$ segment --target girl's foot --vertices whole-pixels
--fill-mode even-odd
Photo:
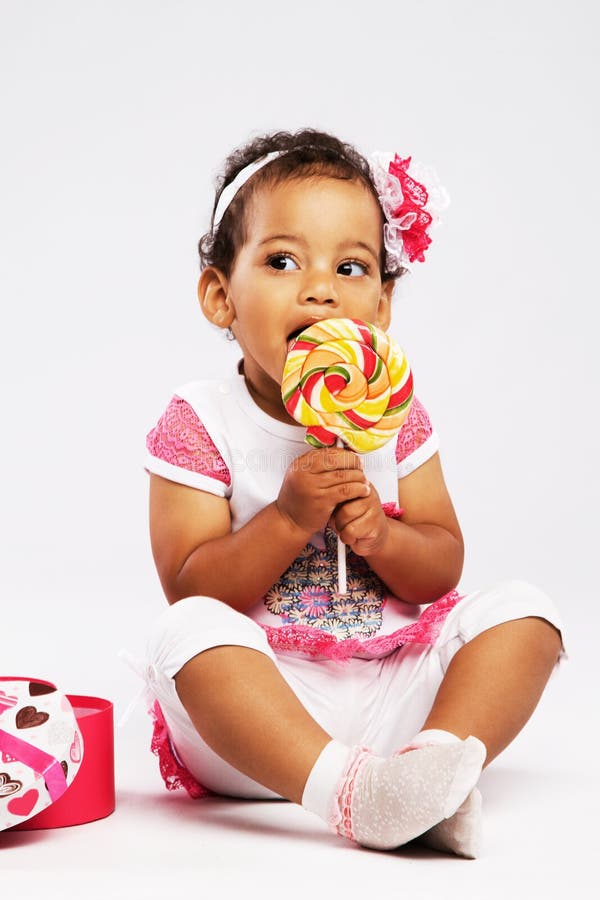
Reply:
[[[481,843],[482,823],[482,797],[478,789],[474,788],[464,802],[451,817],[441,821],[417,838],[418,842],[437,851],[453,853],[459,856],[471,859],[475,859],[479,855]]]
[[[332,822],[339,834],[372,849],[391,849],[407,843],[455,814],[458,809],[475,787],[486,756],[485,746],[477,738],[469,737],[465,740],[453,743],[427,746],[387,758],[376,757],[367,750],[356,748],[337,797],[336,821]]]

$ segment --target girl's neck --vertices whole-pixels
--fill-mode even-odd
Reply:
[[[264,373],[253,373],[251,377],[246,373],[242,359],[238,366],[238,371],[244,378],[247,389],[254,402],[259,408],[273,419],[289,424],[298,424],[288,413],[283,403],[280,386]]]

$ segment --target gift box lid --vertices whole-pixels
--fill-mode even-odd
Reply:
[[[115,809],[113,705],[110,701],[95,697],[63,694],[50,682],[34,678],[7,678],[0,678],[0,829],[24,830],[60,827],[81,824],[110,815]]]

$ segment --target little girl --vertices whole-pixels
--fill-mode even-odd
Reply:
[[[391,849],[417,838],[433,847],[467,857],[477,856],[481,823],[481,798],[476,785],[482,769],[507,746],[527,722],[562,651],[559,616],[548,597],[531,585],[513,580],[462,597],[456,591],[463,563],[462,534],[442,475],[437,436],[422,405],[415,399],[397,439],[362,457],[345,448],[307,449],[305,429],[288,416],[281,397],[282,374],[290,341],[308,325],[330,317],[363,319],[386,331],[390,323],[395,280],[428,249],[434,197],[408,159],[375,157],[370,165],[354,148],[322,132],[308,130],[262,136],[230,155],[219,183],[210,231],[200,240],[201,274],[197,291],[204,316],[236,339],[242,359],[227,377],[194,381],[178,389],[147,440],[152,550],[169,606],[155,624],[149,640],[147,678],[154,699],[154,747],[168,788],[184,785],[196,798],[208,792],[243,798],[287,798],[321,817],[338,835],[372,848]],[[337,536],[347,547],[347,592],[337,592]]]

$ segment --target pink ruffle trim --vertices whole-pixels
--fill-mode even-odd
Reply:
[[[390,518],[400,520],[404,511],[396,502],[392,501],[390,502],[382,503],[382,509],[385,515]]]
[[[328,823],[331,830],[351,840],[356,840],[352,825],[352,800],[357,773],[364,763],[372,754],[368,747],[358,746],[354,750],[347,767],[340,779],[336,789],[334,801],[334,808]]]
[[[462,597],[455,589],[425,608],[418,620],[390,634],[364,640],[353,638],[340,641],[332,634],[307,625],[288,625],[280,627],[261,625],[273,650],[300,652],[312,657],[322,657],[342,662],[365,652],[375,657],[385,656],[407,643],[433,644],[438,637],[446,617],[451,610]]]
[[[199,783],[179,761],[176,756],[172,745],[167,725],[161,708],[157,700],[148,711],[154,722],[153,734],[151,741],[151,750],[158,757],[160,772],[167,789],[172,791],[183,787],[192,798],[196,799],[211,795],[211,791]]]

